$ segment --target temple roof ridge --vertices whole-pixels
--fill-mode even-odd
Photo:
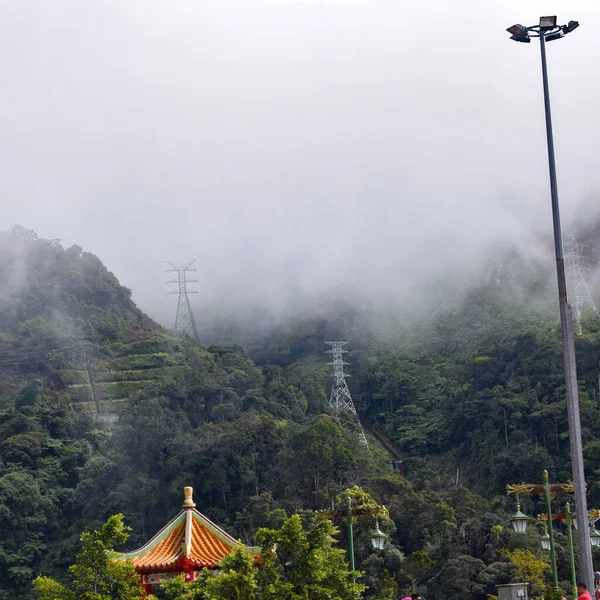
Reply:
[[[260,554],[260,548],[245,546],[242,542],[235,539],[196,509],[192,497],[192,488],[185,488],[185,499],[182,510],[145,544],[136,550],[117,554],[117,560],[131,560],[138,571],[150,571],[175,569],[184,562],[191,565],[214,568],[226,555],[237,549],[242,549],[245,553]]]

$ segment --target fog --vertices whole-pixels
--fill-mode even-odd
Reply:
[[[172,324],[176,298],[167,295],[167,260],[182,263],[196,258],[195,309],[213,305],[235,309],[256,305],[274,310],[333,294],[356,293],[375,302],[405,297],[437,277],[478,271],[484,253],[500,240],[518,244],[523,252],[551,265],[551,223],[538,43],[514,44],[504,29],[514,23],[535,24],[541,14],[557,14],[560,22],[577,19],[582,26],[563,40],[547,45],[562,214],[568,228],[587,224],[595,217],[598,182],[597,155],[600,38],[592,32],[600,19],[600,4],[591,0],[510,2],[471,0],[418,2],[334,0],[122,0],[26,2],[0,2],[0,64],[4,88],[0,105],[0,159],[2,164],[0,230],[18,223],[46,238],[58,238],[97,254],[129,289],[139,306],[165,325]]]

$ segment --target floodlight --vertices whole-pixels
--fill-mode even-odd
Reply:
[[[556,23],[557,17],[555,16],[542,16],[541,18],[540,16],[539,27],[543,30],[547,30],[552,29],[556,27]]]
[[[563,38],[566,34],[562,31],[564,30],[559,30],[558,32],[545,36],[545,40],[548,41],[553,41],[557,39]]]
[[[527,36],[523,37],[518,37],[514,35],[512,35],[510,39],[514,41],[525,43],[530,43],[532,39]]]
[[[569,33],[571,32],[579,26],[579,23],[576,21],[569,21],[569,23],[562,28],[564,33]]]
[[[527,28],[520,24],[515,24],[507,29],[507,31],[517,38],[520,37],[526,37],[528,34]]]

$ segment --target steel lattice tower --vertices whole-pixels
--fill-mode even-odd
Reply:
[[[327,350],[326,353],[331,353],[333,360],[327,364],[333,366],[333,382],[330,397],[330,403],[333,416],[340,421],[345,420],[353,421],[358,428],[360,440],[368,449],[368,444],[354,405],[346,380],[347,375],[344,372],[344,365],[350,364],[343,361],[343,354],[348,352],[342,348],[349,342],[343,341],[324,342],[331,346],[331,350]]]
[[[174,283],[178,284],[178,291],[168,292],[168,294],[178,294],[178,300],[176,316],[173,332],[187,335],[198,342],[199,340],[197,328],[195,320],[189,299],[187,294],[194,294],[199,292],[186,289],[188,283],[196,283],[198,280],[191,280],[186,277],[186,272],[197,271],[190,266],[196,261],[193,260],[188,263],[183,265],[178,265],[169,261],[168,264],[173,267],[166,272],[177,272],[177,279],[170,280],[166,283]]]
[[[578,242],[577,238],[573,236],[565,244],[565,251],[567,279],[570,286],[569,293],[571,300],[573,311],[575,334],[582,335],[581,318],[584,308],[590,308],[600,317],[585,278],[585,274],[589,269],[588,262],[589,260],[585,253],[589,247]]]
[[[497,255],[495,269],[495,279],[496,287],[499,288],[501,287],[501,276],[504,270],[507,260],[507,252],[498,251]]]
[[[505,248],[497,251],[496,256],[494,272],[494,277],[497,289],[503,287],[504,280],[511,280],[515,283],[519,283],[523,284],[522,279],[523,274],[521,273],[522,265],[526,264],[530,271],[534,273],[534,268],[529,259],[526,255],[515,248]]]

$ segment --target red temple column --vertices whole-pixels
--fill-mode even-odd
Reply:
[[[150,595],[152,594],[153,588],[152,584],[147,582],[146,575],[141,575],[140,578],[140,585],[142,588],[145,596]]]

